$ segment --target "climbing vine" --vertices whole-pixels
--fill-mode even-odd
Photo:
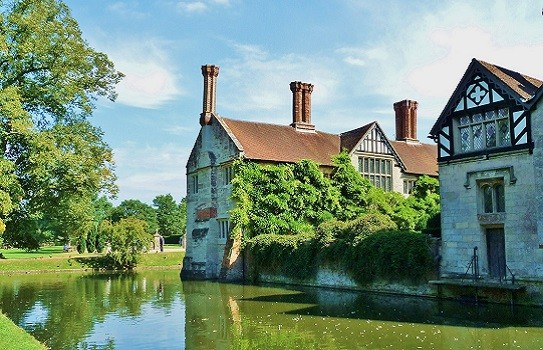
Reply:
[[[256,268],[280,273],[292,277],[301,278],[309,276],[315,271],[317,264],[328,261],[339,263],[360,282],[367,282],[385,275],[399,279],[416,279],[426,274],[433,265],[427,235],[421,234],[430,223],[434,224],[439,214],[439,189],[437,180],[429,177],[421,177],[415,185],[412,195],[407,198],[396,192],[386,192],[371,185],[369,181],[359,174],[353,166],[348,153],[344,152],[333,158],[334,169],[326,177],[315,162],[307,160],[292,164],[269,164],[265,165],[243,160],[237,161],[234,165],[235,176],[233,180],[232,197],[236,204],[230,213],[234,235],[251,251]],[[432,228],[433,232],[439,232],[439,228]],[[379,266],[386,263],[387,269]]]

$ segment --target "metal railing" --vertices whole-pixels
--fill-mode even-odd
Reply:
[[[473,254],[467,269],[463,276],[462,275],[462,279],[466,279],[468,277],[470,269],[471,271],[471,277],[473,280],[475,282],[480,279],[479,266],[478,252],[478,248],[476,245],[473,250]]]
[[[466,272],[462,275],[461,279],[466,279],[471,278],[475,282],[481,279],[479,268],[478,248],[476,245],[473,249],[473,254],[467,268]],[[502,277],[500,274],[499,281],[501,283],[507,283],[510,281],[511,284],[515,284],[516,278],[515,280],[515,275],[506,263],[505,266],[505,273]],[[510,279],[508,279],[508,275],[511,275]],[[471,274],[469,273],[471,269]]]
[[[505,268],[506,266],[505,276],[503,276],[503,281],[507,283],[508,279],[507,278],[507,273],[508,271],[511,276],[511,284],[515,285],[515,276],[514,274],[508,266],[506,263]],[[502,280],[502,278],[500,278],[500,283]]]

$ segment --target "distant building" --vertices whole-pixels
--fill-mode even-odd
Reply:
[[[439,171],[441,198],[442,244],[441,274],[446,278],[466,274],[476,246],[480,276],[490,280],[501,280],[515,276],[519,279],[543,279],[543,142],[542,81],[483,61],[473,59],[431,131],[431,134],[438,143],[439,155]]]
[[[186,254],[181,275],[187,279],[215,279],[234,280],[243,278],[243,267],[239,258],[239,243],[229,239],[230,228],[229,213],[234,205],[230,198],[233,174],[232,163],[237,159],[241,158],[265,164],[298,162],[303,159],[310,159],[318,163],[324,173],[332,173],[333,167],[331,159],[343,149],[348,151],[355,167],[375,185],[389,191],[397,191],[408,195],[417,177],[423,175],[437,176],[436,146],[420,143],[416,136],[417,102],[407,100],[395,103],[397,136],[395,141],[389,141],[377,123],[373,122],[362,127],[338,135],[317,131],[311,120],[311,97],[313,85],[296,81],[289,84],[293,95],[293,113],[291,125],[279,125],[230,119],[219,116],[216,112],[216,87],[219,67],[211,65],[202,66],[204,85],[203,110],[200,116],[201,129],[187,163],[187,241]]]

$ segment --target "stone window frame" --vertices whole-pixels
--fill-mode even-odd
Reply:
[[[393,188],[393,159],[390,158],[362,155],[358,157],[358,170],[364,177],[368,179],[373,186],[390,192]]]
[[[197,194],[199,190],[199,181],[198,174],[192,174],[190,177],[190,192],[193,194]]]
[[[404,179],[403,182],[403,192],[404,194],[409,195],[411,194],[417,180],[415,179]]]
[[[234,170],[232,166],[231,165],[227,165],[222,167],[222,175],[223,185],[226,186],[231,184],[232,180],[234,177]]]
[[[506,219],[505,192],[504,177],[497,177],[495,178],[481,179],[477,180],[478,197],[477,204],[477,217],[480,224],[486,227],[491,227],[488,225],[503,225]]]
[[[510,109],[507,107],[496,108],[496,107],[467,112],[455,117],[454,124],[457,131],[455,139],[455,154],[463,154],[512,146],[512,139],[510,121]],[[493,143],[488,139],[491,125],[494,129],[495,139]],[[464,148],[463,135],[467,135],[469,144],[469,148]],[[503,133],[501,130],[502,125],[506,128],[507,132]],[[467,130],[469,134],[463,133],[462,130]]]

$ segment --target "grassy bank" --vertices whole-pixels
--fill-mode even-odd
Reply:
[[[4,314],[0,313],[0,349],[21,350],[44,350],[48,348],[39,342],[33,337],[15,324],[8,318]]]
[[[104,256],[99,254],[79,254],[75,252],[64,253],[61,247],[45,247],[35,252],[27,252],[14,249],[6,250],[1,251],[6,259],[0,259],[0,274],[5,273],[32,272],[55,271],[72,271],[103,269],[107,268],[105,261]],[[136,269],[157,268],[181,268],[181,264],[184,256],[184,251],[178,248],[168,248],[163,252],[153,252],[142,255]]]

